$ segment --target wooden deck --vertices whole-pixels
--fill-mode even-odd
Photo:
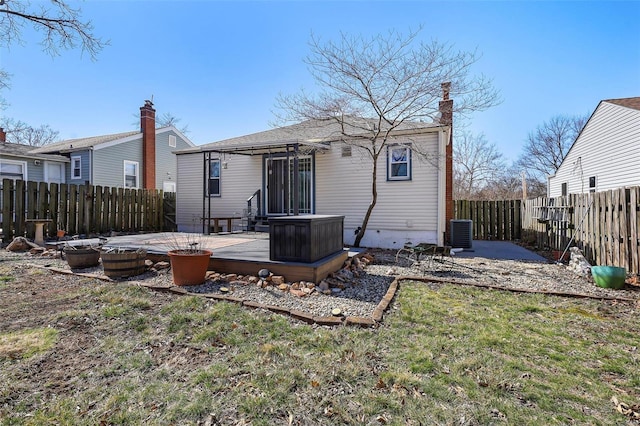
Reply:
[[[303,280],[317,283],[342,267],[349,254],[347,249],[312,263],[273,261],[269,260],[269,239],[267,233],[220,234],[210,235],[177,233],[153,233],[110,237],[103,246],[132,250],[143,248],[147,250],[147,257],[155,261],[162,260],[168,260],[167,252],[177,248],[188,248],[190,243],[198,242],[198,248],[213,250],[213,254],[208,268],[217,272],[256,276],[259,270],[265,268],[269,270],[274,274],[284,276],[287,281],[292,282]],[[99,245],[99,239],[73,240],[65,243],[73,245]],[[51,243],[57,246],[61,243]]]

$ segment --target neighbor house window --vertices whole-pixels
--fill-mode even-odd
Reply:
[[[594,176],[590,177],[589,178],[589,192],[596,192],[596,177]]]
[[[342,145],[341,150],[341,156],[344,157],[351,157],[352,155],[352,147],[349,145]]]
[[[124,160],[124,184],[125,188],[131,188],[135,189],[139,188],[139,163],[137,162],[130,161]]]
[[[1,180],[6,178],[14,180],[27,180],[27,169],[26,162],[18,161],[4,160],[0,160],[0,184]]]
[[[168,139],[170,148],[171,147],[176,147],[176,136],[174,135],[169,135]]]
[[[390,146],[387,151],[388,163],[388,180],[411,180],[411,152],[409,147],[405,146]]]
[[[71,179],[81,179],[81,157],[77,156],[73,156],[72,158],[71,156]]]
[[[562,183],[561,186],[561,194],[562,196],[566,196],[567,194],[567,183]]]
[[[220,169],[221,163],[219,159],[215,159],[209,160],[208,181],[208,192],[209,196],[221,196],[220,173]]]

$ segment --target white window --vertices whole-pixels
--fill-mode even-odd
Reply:
[[[60,184],[65,182],[64,165],[63,163],[52,162],[46,161],[44,165],[44,178],[46,182],[51,183],[56,183]]]
[[[208,186],[208,192],[209,196],[221,196],[220,173],[220,166],[221,164],[219,159],[213,159],[209,161]]]
[[[169,135],[168,139],[169,143],[168,141],[170,147],[176,147],[176,136],[174,135]]]
[[[81,157],[79,156],[72,156],[71,159],[71,179],[81,179]]]
[[[387,155],[388,159],[388,180],[411,180],[411,152],[409,147],[405,146],[396,145],[388,147]]]
[[[126,160],[124,162],[124,184],[125,188],[139,189],[139,164],[140,163]]]
[[[589,192],[596,192],[597,185],[597,181],[596,176],[591,176],[593,177],[589,177]]]
[[[166,192],[176,192],[176,182],[172,181],[164,181],[163,184],[163,191]]]
[[[16,180],[27,180],[27,163],[23,161],[0,160],[0,180],[6,178]]]

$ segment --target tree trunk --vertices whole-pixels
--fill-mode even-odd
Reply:
[[[372,185],[371,189],[372,191],[372,198],[371,202],[363,219],[363,221],[359,231],[356,235],[354,243],[354,247],[360,247],[360,243],[364,236],[367,228],[368,222],[371,216],[373,210],[377,202],[377,164],[378,156],[373,157]]]

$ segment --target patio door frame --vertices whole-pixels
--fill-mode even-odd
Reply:
[[[296,156],[285,153],[263,155],[263,186],[265,195],[264,200],[264,211],[267,216],[307,214],[314,213],[315,209],[315,163],[313,155]],[[308,168],[304,170],[300,169],[300,160],[308,161]],[[309,207],[301,209],[301,195],[303,195]],[[300,172],[302,171],[309,173],[309,178],[301,179]],[[297,187],[297,191],[292,189]]]

